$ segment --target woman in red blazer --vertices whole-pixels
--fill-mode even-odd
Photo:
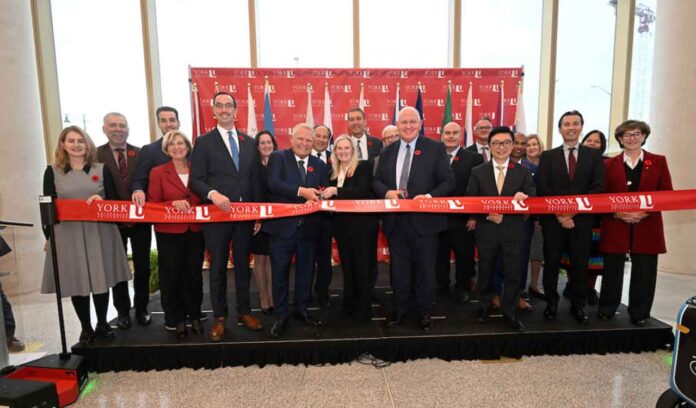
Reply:
[[[202,283],[201,268],[203,260],[204,243],[200,224],[192,223],[161,223],[154,225],[157,241],[161,298],[161,302],[165,315],[165,329],[174,330],[178,338],[183,338],[187,335],[186,324],[187,315],[191,321],[193,334],[202,334],[200,310],[202,299]],[[153,168],[150,173],[147,199],[151,202],[164,203],[173,207],[172,215],[179,213],[189,213],[202,202],[189,188],[189,167],[188,156],[191,150],[191,143],[183,133],[175,130],[167,133],[163,138],[162,151],[172,159],[164,164]]]
[[[623,283],[623,276],[626,253],[631,255],[631,271],[628,312],[632,322],[640,326],[644,325],[650,315],[655,290],[658,254],[666,252],[661,212],[631,211],[604,215],[602,222],[601,251],[605,253],[605,270],[601,290],[598,309],[598,317],[603,320],[611,320],[620,303]],[[672,190],[671,176],[664,156],[653,154],[641,149],[650,133],[650,127],[643,121],[628,120],[616,128],[615,137],[624,152],[605,162],[605,192],[609,193]],[[646,195],[645,203],[649,204],[649,195]]]

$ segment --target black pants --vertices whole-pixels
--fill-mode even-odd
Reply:
[[[312,264],[316,247],[316,237],[305,237],[299,229],[293,236],[286,238],[271,233],[269,244],[272,275],[272,287],[274,306],[274,315],[277,321],[287,318],[290,314],[289,305],[290,270],[293,255],[295,255],[295,278],[294,301],[295,312],[303,314],[307,312],[310,297],[312,272]]]
[[[127,243],[130,238],[134,271],[133,287],[134,285],[134,294],[133,305],[137,313],[146,313],[148,309],[149,297],[150,263],[151,231],[151,225],[142,223],[125,228],[119,228],[125,251],[127,251]],[[113,294],[113,304],[120,316],[128,315],[131,308],[130,296],[128,292],[128,281],[124,281],[119,283],[112,288]]]
[[[455,229],[449,229],[439,234],[439,240],[437,264],[436,268],[437,274],[437,286],[441,289],[449,288],[450,284],[450,254],[453,250],[455,257],[455,289],[459,292],[468,292],[470,289],[471,280],[475,266],[475,240],[473,231],[469,231],[464,228],[459,228]]]
[[[630,279],[628,313],[632,320],[641,320],[649,318],[654,298],[657,272],[657,254],[639,254],[631,253],[631,275]],[[612,254],[604,254],[604,271],[599,300],[598,312],[613,316],[620,303],[623,287],[625,259],[626,253]]]
[[[315,277],[314,292],[319,296],[327,296],[332,279],[332,268],[331,259],[333,231],[332,224],[332,219],[325,214],[322,215],[321,227],[317,241],[314,263],[314,273]]]
[[[356,320],[364,321],[371,319],[371,304],[370,300],[371,290],[370,282],[372,261],[374,257],[372,245],[370,238],[374,234],[373,230],[351,234],[337,234],[336,238],[344,277],[343,312],[349,315],[353,314]]]
[[[520,264],[524,235],[524,223],[519,223],[515,225],[511,225],[504,229],[502,225],[477,225],[476,240],[479,252],[479,271],[477,287],[479,294],[479,305],[485,308],[489,305],[492,297],[498,293],[494,288],[493,277],[498,269],[502,270],[502,288],[501,305],[504,316],[515,317],[519,296]]]
[[[0,295],[2,302],[3,316],[6,335],[8,339],[15,334],[16,323],[14,318],[13,311],[11,305],[8,300],[7,297],[2,289],[2,285],[0,283]]]
[[[179,323],[183,323],[188,315],[191,319],[200,319],[200,310],[202,299],[202,278],[201,271],[203,259],[204,246],[202,233],[188,231],[184,233],[175,234],[156,232],[161,296],[163,309],[165,314],[165,324],[172,327]]]

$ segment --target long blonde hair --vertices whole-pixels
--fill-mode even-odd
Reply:
[[[356,152],[355,146],[350,136],[343,134],[336,139],[333,145],[333,150],[331,154],[331,158],[332,174],[329,180],[333,180],[337,179],[340,171],[340,164],[338,159],[336,155],[336,148],[337,144],[343,140],[348,142],[350,146],[352,151],[350,160],[346,170],[346,177],[352,177],[359,163]]]
[[[96,148],[92,140],[86,132],[81,128],[77,126],[69,126],[62,130],[59,135],[56,147],[54,153],[54,161],[53,163],[57,168],[62,169],[66,168],[69,164],[69,157],[63,146],[68,133],[73,132],[80,134],[85,141],[86,147],[85,161],[87,165],[92,166],[92,164],[96,162]]]

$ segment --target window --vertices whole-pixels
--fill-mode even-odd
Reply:
[[[634,30],[629,109],[629,118],[641,120],[648,122],[650,121],[651,87],[655,39],[655,22],[657,6],[657,0],[641,0],[636,7],[636,12]]]

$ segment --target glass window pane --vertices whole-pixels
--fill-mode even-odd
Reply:
[[[352,36],[352,0],[295,0],[291,1],[277,0],[258,0],[257,17],[259,67],[298,68],[331,67],[353,67]]]
[[[555,119],[559,118],[562,113],[575,109],[582,113],[585,121],[584,134],[596,128],[607,134],[609,124],[616,12],[615,6],[605,0],[561,0],[559,7],[555,108]],[[561,145],[562,139],[554,125],[553,146]]]
[[[641,0],[636,7],[636,11],[634,31],[632,59],[631,82],[629,108],[629,118],[650,122],[650,116],[652,72],[655,40],[655,22],[657,7],[657,0]]]
[[[361,66],[372,68],[427,68],[448,67],[449,19],[449,0],[433,0],[426,2],[415,0],[381,0],[379,1],[361,1],[360,6],[360,32]]]
[[[542,6],[543,0],[521,0],[513,2],[506,0],[462,0],[462,17],[461,62],[462,68],[524,67],[523,96],[527,133],[535,133],[537,129],[541,48]],[[514,94],[509,94],[506,87],[506,96],[514,97]],[[481,16],[490,16],[490,18],[481,18]]]
[[[156,7],[163,105],[174,106],[179,112],[181,128],[190,137],[192,129],[191,114],[192,110],[189,83],[189,66],[200,67],[248,67],[250,63],[248,8],[248,1],[214,0],[156,0]],[[224,16],[224,19],[211,18],[211,16]]]
[[[130,130],[129,143],[139,146],[150,142],[140,10],[139,0],[113,0],[96,2],[92,0],[64,0],[52,2],[52,12],[61,108],[63,116],[69,123],[85,127],[98,146],[108,141],[101,129],[103,116],[110,111],[122,112],[128,119]]]

